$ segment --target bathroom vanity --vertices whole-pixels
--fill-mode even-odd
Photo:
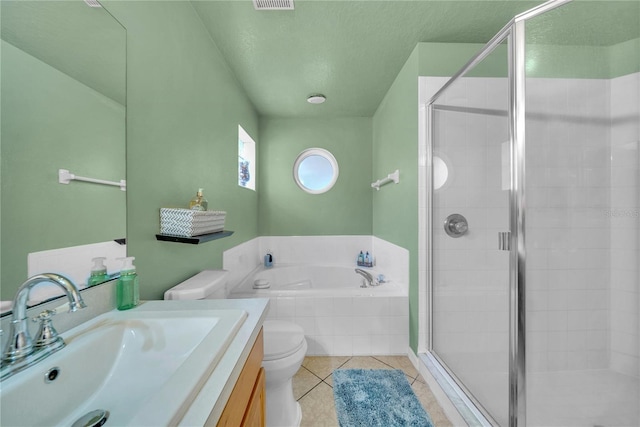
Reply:
[[[128,311],[109,311],[62,333],[67,346],[43,360],[3,380],[0,390],[1,425],[71,425],[78,419],[97,410],[109,413],[105,425],[161,425],[264,426],[264,372],[261,366],[263,354],[262,326],[268,304],[266,299],[237,300],[150,301]],[[33,402],[38,402],[39,410],[33,411]]]
[[[190,305],[195,303],[214,309],[241,309],[247,311],[247,317],[214,370],[212,374],[193,401],[178,425],[237,426],[265,426],[265,395],[264,388],[265,382],[264,371],[261,367],[263,356],[263,342],[262,327],[269,303],[268,299],[234,300],[222,300],[164,301]]]
[[[222,427],[233,427],[237,426],[248,427],[264,427],[266,422],[266,416],[265,409],[266,405],[265,384],[265,372],[261,365],[264,353],[263,334],[261,330],[246,361],[223,411],[217,422],[207,420],[206,425],[216,425]]]

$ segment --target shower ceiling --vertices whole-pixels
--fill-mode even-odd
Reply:
[[[251,0],[243,1],[191,1],[194,7],[234,73],[261,115],[287,117],[372,116],[417,42],[485,43],[514,16],[544,2],[538,1],[454,1],[434,0],[412,1],[319,1],[297,0],[292,11],[255,11]],[[626,40],[616,29],[626,27],[618,23],[638,19],[638,0],[622,1],[575,0],[584,3],[585,8],[601,8],[601,18],[591,25],[609,28],[606,39],[587,41],[593,44],[611,44]],[[584,35],[565,34],[559,27],[549,31],[558,31],[564,44],[585,44]],[[304,100],[313,93],[324,93],[329,101],[321,106],[311,106]]]

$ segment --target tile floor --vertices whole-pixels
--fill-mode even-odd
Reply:
[[[301,427],[329,427],[338,426],[334,403],[332,383],[332,372],[336,369],[402,369],[416,395],[430,416],[435,427],[447,427],[452,425],[437,402],[429,387],[410,361],[407,356],[347,356],[343,357],[327,356],[307,356],[304,360],[302,366],[293,379],[293,388],[294,396],[300,403],[302,410],[302,420]]]

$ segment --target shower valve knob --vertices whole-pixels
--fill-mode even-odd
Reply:
[[[464,234],[467,231],[468,227],[466,223],[462,222],[457,222],[459,223],[454,224],[455,232],[460,234]]]
[[[459,214],[452,214],[447,217],[444,223],[444,227],[445,231],[449,236],[454,238],[458,238],[464,235],[468,230],[468,223],[465,217]]]

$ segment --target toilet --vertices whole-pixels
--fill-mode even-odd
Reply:
[[[307,343],[304,336],[304,331],[300,326],[290,322],[275,320],[268,320],[263,323],[264,355],[262,366],[265,370],[266,380],[266,427],[296,427],[300,425],[302,415],[300,406],[293,396],[292,383],[292,378],[299,369],[307,351]],[[227,281],[227,270],[205,270],[166,291],[164,295],[165,300],[224,299],[228,296]]]

